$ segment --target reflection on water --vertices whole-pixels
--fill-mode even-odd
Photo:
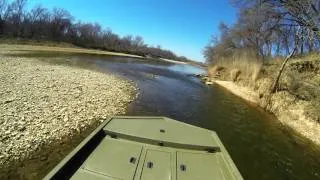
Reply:
[[[131,104],[128,111],[128,115],[156,115],[167,116],[188,123],[216,131],[228,150],[240,171],[245,179],[256,180],[256,179],[265,180],[275,179],[283,180],[320,179],[320,152],[319,148],[282,125],[271,115],[224,90],[220,87],[216,86],[209,87],[200,83],[198,79],[189,75],[192,73],[200,73],[204,70],[189,65],[171,64],[171,63],[129,58],[117,57],[81,56],[73,55],[62,59],[58,59],[54,61],[50,59],[51,63],[61,63],[88,68],[107,73],[112,72],[134,81],[138,85],[140,93],[136,101]]]
[[[170,66],[169,65],[168,69],[174,71],[185,73],[198,74],[203,73],[206,71],[203,69],[201,69],[198,67],[193,66],[185,64],[175,64]]]

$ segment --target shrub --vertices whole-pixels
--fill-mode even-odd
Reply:
[[[221,66],[215,65],[213,66],[208,68],[208,74],[210,77],[214,77],[219,76],[220,72],[224,70],[225,68]]]
[[[230,75],[231,79],[233,82],[237,81],[237,79],[241,73],[242,72],[238,69],[236,68],[234,70],[233,68],[230,72]]]
[[[225,67],[230,70],[230,74],[232,70],[235,71],[234,69],[236,69],[239,71],[237,76],[239,76],[240,74],[239,75],[240,71],[242,76],[246,79],[250,80],[251,81],[256,81],[259,77],[260,72],[262,65],[262,60],[256,56],[258,55],[252,51],[248,50],[242,50],[244,49],[240,50],[237,50],[227,57],[221,57],[214,62],[216,63],[214,63],[216,67]],[[217,71],[217,68],[213,69],[210,71]],[[232,80],[234,80],[233,77]]]

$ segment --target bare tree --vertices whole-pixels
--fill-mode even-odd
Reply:
[[[69,12],[67,10],[59,8],[54,8],[52,13],[51,22],[51,36],[52,38],[56,38],[58,41],[62,41],[65,34],[67,34],[68,31],[72,24],[73,18]]]
[[[161,57],[180,60],[173,52],[159,48],[150,47],[143,42],[143,38],[139,36],[135,36],[130,35],[121,37],[109,29],[104,29],[99,23],[83,23],[79,22],[75,23],[72,15],[67,10],[59,8],[55,8],[51,11],[39,5],[33,7],[30,11],[26,8],[27,0],[15,0],[10,3],[6,0],[0,0],[0,38],[4,37],[15,38],[30,38],[39,40],[40,39],[55,41],[62,41],[71,43],[83,47],[102,49],[112,51],[120,51],[134,54],[143,55],[149,54],[154,57]]]
[[[26,16],[26,18],[24,18],[24,37],[33,38],[37,38],[43,37],[47,35],[47,33],[45,30],[46,25],[48,25],[50,16],[48,9],[45,8],[40,5],[38,5],[31,9],[31,10]]]
[[[0,0],[0,35],[2,35],[4,30],[5,21],[7,17],[7,11],[8,5],[6,0]]]
[[[26,4],[27,1],[25,0],[16,0],[9,4],[6,10],[7,18],[10,22],[9,27],[10,31],[13,35],[18,37],[21,36],[21,32],[22,28],[21,24],[23,20],[24,14],[25,11],[24,11]]]
[[[275,93],[278,89],[279,83],[280,78],[285,67],[288,61],[294,56],[298,49],[298,44],[299,40],[298,42],[299,36],[297,32],[295,44],[293,49],[289,55],[285,58],[279,70],[278,71],[278,72],[272,85],[270,91],[271,93]]]

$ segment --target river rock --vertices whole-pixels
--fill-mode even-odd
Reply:
[[[54,151],[58,151],[60,148],[49,148],[52,143],[59,142],[63,144],[67,144],[81,133],[82,129],[86,129],[97,125],[101,120],[111,116],[125,113],[125,106],[135,98],[135,89],[132,83],[110,74],[105,74],[86,69],[67,66],[49,64],[32,58],[9,57],[1,55],[0,49],[0,98],[4,101],[0,101],[0,137],[1,141],[0,148],[0,178],[8,175],[8,171],[14,174],[20,172],[16,169],[22,163],[27,160],[32,160],[32,168],[39,169],[44,168],[41,161],[50,161],[49,155]],[[40,156],[33,156],[40,153],[43,154]],[[50,151],[43,151],[46,149],[50,149]]]

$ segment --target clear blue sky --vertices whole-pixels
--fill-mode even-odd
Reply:
[[[28,0],[28,7],[30,8],[38,3],[50,9],[54,7],[58,7],[66,9],[78,20],[86,22],[98,22],[105,28],[110,28],[114,32],[122,36],[130,34],[133,35],[141,35],[144,39],[145,43],[156,46],[159,45],[163,48],[171,50],[177,54],[185,56],[194,60],[203,61],[202,51],[204,47],[210,39],[212,34],[218,34],[218,27],[220,20],[230,24],[234,23],[236,18],[236,10],[230,5],[228,0]]]

